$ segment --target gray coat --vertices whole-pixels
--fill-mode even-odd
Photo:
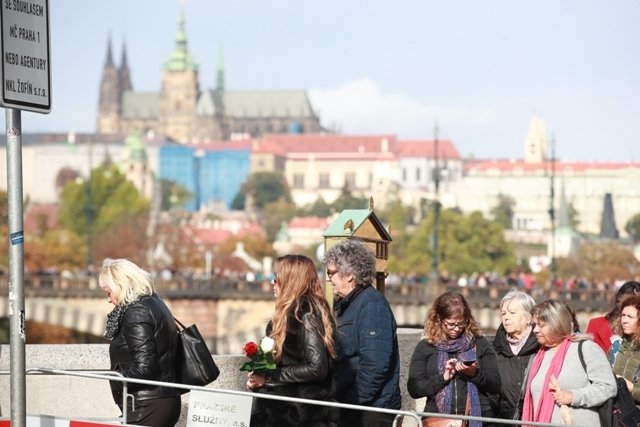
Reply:
[[[573,393],[573,401],[571,407],[575,420],[575,425],[582,426],[600,426],[597,408],[617,392],[617,385],[611,367],[603,350],[591,340],[586,340],[583,345],[582,350],[587,372],[581,364],[578,352],[578,342],[572,342],[567,351],[558,379],[561,389]],[[551,423],[560,424],[560,408],[556,405],[552,416]],[[543,375],[547,373],[539,371],[536,375]]]

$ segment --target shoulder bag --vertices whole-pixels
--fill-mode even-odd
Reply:
[[[178,328],[178,348],[176,354],[175,364],[176,382],[181,384],[199,386],[205,386],[216,380],[220,372],[204,340],[198,330],[195,324],[186,328],[181,322],[174,318]],[[186,393],[190,390],[181,389],[182,394]]]
[[[609,399],[602,405],[597,408],[599,414],[600,422],[602,427],[637,427],[640,423],[640,410],[636,405],[627,387],[625,379],[616,376],[617,390],[617,395]],[[587,372],[582,350],[582,345],[584,341],[580,341],[578,348],[579,358],[585,372]],[[640,366],[632,378],[631,382],[635,385],[640,376]]]

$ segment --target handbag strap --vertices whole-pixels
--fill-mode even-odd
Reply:
[[[174,320],[179,327],[178,328],[179,333],[182,330],[186,329],[186,328],[179,320],[174,317]]]
[[[582,346],[584,342],[584,340],[579,341],[578,349],[578,353],[580,361],[584,370],[587,372],[586,364],[584,360],[582,349]],[[630,381],[634,384],[640,379],[640,365]]]

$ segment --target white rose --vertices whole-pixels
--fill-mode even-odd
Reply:
[[[264,337],[261,341],[260,346],[261,350],[266,353],[271,352],[273,349],[274,345],[274,341],[272,338],[268,337]]]

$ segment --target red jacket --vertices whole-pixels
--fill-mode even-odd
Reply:
[[[611,326],[607,319],[604,316],[592,318],[589,322],[587,328],[586,333],[592,335],[594,342],[600,346],[606,353],[611,348],[611,342],[610,338],[612,337],[613,333]]]

